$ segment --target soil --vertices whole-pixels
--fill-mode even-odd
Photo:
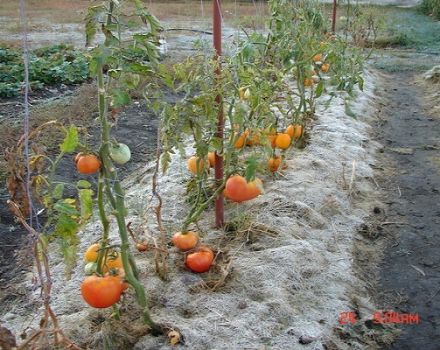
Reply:
[[[438,232],[440,224],[440,160],[438,153],[440,142],[440,118],[432,113],[432,108],[426,98],[429,90],[434,91],[439,87],[422,81],[417,73],[398,72],[384,76],[383,85],[376,92],[382,97],[379,112],[382,122],[379,132],[379,140],[384,146],[383,150],[382,169],[378,172],[379,184],[383,189],[384,200],[388,206],[384,220],[390,242],[385,250],[380,273],[380,283],[379,304],[383,310],[392,310],[402,313],[419,314],[420,324],[401,325],[403,332],[389,349],[438,349],[440,342],[440,330],[439,325],[440,305],[435,301],[439,299],[440,261],[438,250],[440,239]],[[426,84],[432,85],[426,88]]]

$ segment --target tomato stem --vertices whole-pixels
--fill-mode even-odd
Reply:
[[[109,228],[109,222],[105,213],[104,200],[104,192],[114,210],[113,214],[115,215],[118,226],[121,243],[121,257],[125,273],[125,278],[128,282],[135,290],[137,302],[142,308],[144,322],[151,327],[152,333],[156,335],[162,333],[161,327],[154,323],[149,314],[147,298],[144,288],[138,279],[138,273],[135,262],[129,251],[129,243],[128,234],[125,221],[126,209],[125,205],[124,192],[117,175],[117,172],[111,161],[109,152],[110,138],[110,125],[107,118],[108,110],[107,90],[104,81],[103,63],[102,59],[97,59],[97,77],[99,108],[99,114],[101,126],[101,143],[99,152],[102,163],[102,167],[99,180],[98,195],[98,203],[100,215],[104,230],[101,244],[103,248],[107,244]],[[113,16],[114,2],[110,0],[109,14],[107,20],[107,25],[111,25],[111,20]],[[98,259],[102,260],[104,253],[101,251]],[[98,261],[98,269],[102,268],[101,267]],[[110,81],[110,76],[107,85],[107,89]]]

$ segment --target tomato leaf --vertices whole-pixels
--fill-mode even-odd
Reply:
[[[85,188],[83,189],[91,188],[91,183],[85,180],[79,180],[77,183],[77,188]]]
[[[246,163],[245,176],[247,182],[251,181],[254,179],[256,172],[258,164],[256,159],[255,156],[251,156],[246,159]]]
[[[90,46],[96,34],[98,25],[100,20],[105,14],[108,11],[104,5],[101,5],[97,6],[93,6],[88,9],[88,12],[85,19],[86,27],[86,46]]]
[[[81,214],[81,219],[84,221],[88,220],[92,215],[93,213],[93,201],[92,197],[94,192],[90,189],[80,189],[78,192],[80,202]]]
[[[61,151],[67,153],[73,152],[76,148],[79,142],[78,135],[78,131],[76,127],[77,126],[71,125],[67,131],[66,130],[66,135],[64,139],[62,144],[60,146]]]
[[[322,79],[318,84],[316,88],[316,92],[315,90],[316,96],[314,97],[319,98],[321,96],[324,91],[324,86],[325,88],[324,82]]]
[[[52,196],[55,199],[61,199],[63,194],[64,188],[64,184],[61,183],[56,185],[53,191]]]
[[[164,151],[162,155],[161,160],[162,173],[165,174],[167,171],[169,167],[169,165],[171,161],[171,156],[169,152],[168,151]]]
[[[359,76],[357,77],[359,88],[362,92],[363,91],[364,85],[364,80],[362,76]]]
[[[72,231],[73,234],[66,237],[61,238],[59,241],[60,249],[64,259],[65,266],[65,270],[66,278],[70,280],[72,269],[76,265],[77,257],[76,258],[77,250],[78,240],[75,234],[76,230]]]
[[[223,141],[222,139],[217,137],[213,137],[211,140],[211,145],[214,149],[215,150],[221,152],[223,147]]]
[[[122,107],[130,103],[131,99],[129,94],[127,92],[119,90],[113,90],[112,95],[112,107],[117,108]]]
[[[66,200],[58,200],[54,205],[54,210],[58,211],[57,212],[71,216],[77,216],[80,214],[76,208],[74,204],[73,206],[71,203],[66,202]]]
[[[126,86],[130,89],[134,89],[139,85],[140,81],[140,76],[137,74],[132,73],[128,73],[123,76],[123,80]]]

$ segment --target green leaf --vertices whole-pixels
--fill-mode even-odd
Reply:
[[[163,28],[162,27],[158,19],[153,15],[145,8],[140,0],[135,0],[136,10],[137,15],[140,17],[144,24],[149,25],[150,25],[150,29],[152,34],[157,34],[155,33],[159,30]]]
[[[61,151],[66,153],[73,152],[76,148],[79,142],[78,135],[78,131],[76,127],[77,126],[71,125],[67,131],[66,130],[66,135],[64,139],[62,144],[60,146]]]
[[[104,45],[107,46],[118,46],[119,44],[119,40],[112,32],[109,28],[103,26],[102,28],[102,32],[104,33],[106,39]]]
[[[81,219],[84,221],[88,220],[92,215],[93,213],[93,201],[92,197],[94,192],[90,189],[82,189],[80,190],[79,191],[79,196],[81,212]]]
[[[61,183],[56,185],[53,191],[52,196],[55,199],[61,199],[63,194],[64,188],[64,184]]]
[[[77,248],[79,240],[76,235],[77,230],[75,229],[71,231],[69,235],[61,237],[58,242],[60,246],[60,250],[63,256],[65,265],[65,269],[66,279],[70,279],[73,268],[76,264],[77,260]]]
[[[119,90],[114,90],[112,91],[112,95],[111,106],[117,108],[122,107],[129,104],[131,100],[131,98],[129,94],[127,92]]]
[[[251,156],[246,159],[246,163],[245,176],[247,182],[252,181],[255,177],[256,172],[258,164],[256,158],[253,156]]]
[[[57,237],[64,238],[68,238],[73,236],[77,231],[79,227],[77,221],[73,219],[70,215],[62,213],[58,216],[58,220],[56,225],[55,228],[54,233]]]
[[[162,155],[161,159],[162,173],[164,174],[167,172],[169,165],[171,161],[171,156],[169,152],[167,151],[165,151]]]
[[[91,188],[91,183],[85,180],[79,180],[77,183],[77,188],[82,188],[86,189]]]
[[[154,71],[149,63],[140,63],[134,62],[136,63],[131,63],[128,65],[128,69],[133,73],[142,74],[150,74]]]
[[[363,91],[364,85],[364,80],[362,76],[358,76],[358,80],[359,88],[362,92]]]
[[[215,149],[213,150],[222,151],[223,145],[223,140],[217,137],[213,137],[211,140],[211,146]]]
[[[325,88],[324,82],[322,79],[317,86],[315,91],[316,95],[315,97],[318,98],[321,96],[324,91],[324,86]]]
[[[140,81],[140,76],[137,74],[131,73],[127,73],[123,76],[123,80],[126,86],[130,89],[134,89],[139,85]]]
[[[74,204],[67,202],[69,201],[64,200],[60,200],[54,204],[54,208],[57,212],[71,216],[77,216],[80,214],[76,208]]]

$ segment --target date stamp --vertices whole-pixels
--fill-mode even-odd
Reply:
[[[391,311],[375,311],[372,316],[372,320],[374,324],[405,324],[410,325],[419,324],[421,321],[418,313],[402,313],[389,310]],[[355,311],[344,311],[339,314],[338,322],[342,325],[352,325],[356,324],[358,320],[357,317],[358,317]]]

